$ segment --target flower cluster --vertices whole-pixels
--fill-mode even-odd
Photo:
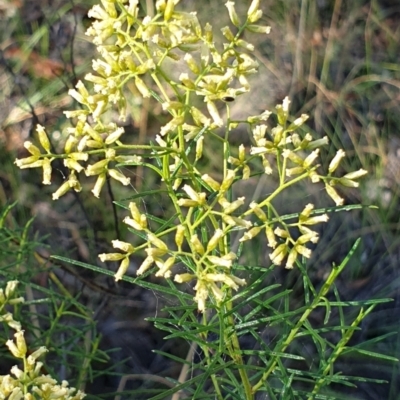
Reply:
[[[52,399],[67,400],[82,400],[85,396],[84,392],[68,387],[68,382],[64,381],[60,384],[49,375],[44,375],[42,372],[43,363],[37,359],[48,351],[44,346],[29,354],[24,336],[24,332],[21,328],[21,324],[13,319],[13,314],[4,311],[6,304],[14,305],[24,301],[23,297],[15,297],[18,281],[9,281],[5,290],[0,289],[0,321],[7,323],[10,327],[16,331],[14,335],[14,340],[9,340],[5,343],[13,356],[22,361],[23,365],[23,370],[17,364],[11,368],[11,374],[5,375],[0,375],[0,398],[12,400],[48,400]]]
[[[235,275],[236,256],[230,249],[230,234],[239,232],[241,244],[263,233],[271,250],[270,259],[275,264],[293,268],[299,257],[310,258],[311,251],[307,244],[318,242],[318,234],[308,227],[328,220],[327,215],[316,215],[311,203],[290,221],[282,219],[274,208],[274,200],[283,190],[306,178],[316,184],[323,182],[327,193],[338,206],[344,202],[335,189],[336,185],[355,187],[366,171],[361,170],[338,177],[334,175],[345,153],[340,149],[329,165],[328,175],[322,175],[318,161],[320,147],[328,143],[327,138],[314,140],[310,133],[303,134],[307,115],[292,119],[289,113],[290,100],[286,98],[276,108],[276,125],[271,128],[267,125],[271,112],[267,110],[246,120],[235,121],[230,118],[229,104],[242,94],[250,91],[249,76],[257,72],[258,64],[253,55],[254,45],[244,40],[244,33],[269,34],[270,27],[258,24],[262,17],[259,0],[253,0],[244,18],[237,16],[234,1],[227,1],[226,6],[232,25],[221,28],[224,39],[221,47],[215,40],[211,24],[201,25],[195,13],[177,11],[178,0],[156,0],[156,15],[139,17],[139,0],[101,0],[101,4],[94,6],[88,15],[96,20],[86,33],[91,36],[100,56],[93,64],[93,73],[86,74],[87,85],[80,81],[70,94],[83,108],[65,114],[76,122],[68,131],[63,155],[53,154],[47,134],[40,125],[37,131],[43,152],[29,141],[24,145],[32,156],[15,161],[22,168],[43,167],[43,183],[50,184],[51,164],[55,158],[62,158],[71,175],[53,195],[54,200],[71,190],[80,191],[79,173],[97,177],[92,193],[98,198],[108,177],[128,186],[131,180],[117,168],[121,165],[131,167],[140,164],[148,166],[161,177],[176,214],[156,231],[148,222],[148,215],[140,211],[136,203],[129,203],[130,214],[123,221],[143,242],[136,245],[116,239],[111,244],[120,252],[100,254],[100,260],[121,262],[114,279],[121,280],[130,266],[130,256],[140,251],[147,254],[136,273],[140,276],[154,266],[158,277],[173,278],[178,283],[195,281],[195,300],[200,311],[206,310],[208,299],[218,307],[231,289],[236,290],[246,282]],[[156,144],[138,145],[124,143],[124,129],[107,121],[107,111],[113,106],[118,108],[122,120],[128,107],[123,88],[130,80],[142,97],[154,97],[170,117],[155,139]],[[256,202],[248,202],[245,197],[232,198],[232,188],[236,181],[263,173],[270,174],[278,174],[278,186],[269,196]],[[218,180],[208,171],[203,171],[198,161],[202,158],[204,145],[211,136],[222,142],[222,169]],[[252,132],[253,145],[250,150],[241,144],[237,150],[229,144],[229,132],[241,123]],[[188,271],[173,275],[175,264],[184,264]],[[143,161],[145,157],[159,161],[157,165]],[[167,60],[173,60],[178,68],[171,68]],[[226,119],[221,112],[222,105],[227,108]],[[225,135],[222,139],[220,132],[224,126]],[[198,96],[204,103],[195,101]]]

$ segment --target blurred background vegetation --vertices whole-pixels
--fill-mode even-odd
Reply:
[[[308,129],[317,137],[329,136],[330,145],[322,156],[323,161],[331,158],[338,148],[344,148],[348,157],[343,171],[364,168],[370,172],[357,191],[345,190],[346,202],[379,206],[355,212],[333,214],[329,224],[322,228],[320,241],[309,264],[310,273],[316,283],[322,279],[333,262],[339,263],[357,238],[362,237],[362,245],[338,284],[342,299],[350,300],[389,296],[393,302],[378,309],[366,320],[357,340],[370,340],[390,332],[395,333],[379,343],[381,352],[399,357],[400,266],[399,205],[400,163],[400,0],[262,0],[264,15],[261,23],[272,26],[271,34],[258,40],[255,53],[260,65],[260,72],[252,81],[254,90],[233,105],[232,116],[270,110],[287,95],[292,99],[291,115],[309,114]],[[160,185],[153,176],[140,168],[133,173],[130,191],[110,184],[99,201],[91,195],[92,179],[88,179],[81,194],[70,193],[54,203],[50,196],[66,177],[61,163],[55,167],[50,188],[42,186],[39,171],[18,170],[13,163],[15,158],[25,156],[24,141],[35,140],[35,126],[38,122],[46,127],[55,150],[61,153],[69,124],[62,111],[76,107],[67,93],[90,69],[96,50],[84,33],[91,21],[85,16],[94,1],[62,0],[0,0],[0,208],[18,201],[7,217],[7,228],[17,231],[35,216],[26,234],[37,257],[27,257],[26,267],[30,272],[25,282],[33,282],[39,287],[56,286],[93,312],[102,337],[98,345],[104,349],[117,349],[108,357],[98,357],[99,369],[116,365],[116,374],[149,374],[177,377],[180,367],[164,360],[150,352],[155,348],[184,357],[188,344],[173,345],[162,340],[163,335],[142,319],[158,313],[165,299],[150,292],[124,284],[116,285],[112,279],[59,263],[45,261],[51,253],[93,264],[98,263],[97,254],[109,250],[109,240],[127,235],[118,221],[122,219],[122,210],[111,212],[112,202]],[[359,359],[342,366],[345,373],[378,377],[389,382],[385,385],[361,384],[344,397],[358,399],[398,399],[400,394],[399,366],[383,362]],[[128,118],[124,125],[131,142],[143,143],[154,137],[166,117],[160,108],[138,96],[135,88],[128,85]],[[282,202],[282,210],[287,212],[300,210],[299,204],[315,203],[321,207],[330,204],[320,188],[305,185]],[[228,23],[223,0],[202,0],[198,14],[201,21],[208,21],[217,29]],[[268,192],[269,180],[250,180],[236,190],[260,196]],[[85,388],[90,392],[101,394],[117,389],[118,379],[111,374],[99,383]],[[147,197],[145,205],[148,211],[161,217],[168,212],[159,197]],[[297,291],[296,273],[277,269],[276,278]],[[261,245],[259,250],[248,255],[249,263],[267,264],[268,257]],[[0,260],[1,276],[16,277],[9,261],[4,256]],[[248,132],[237,130],[231,140],[251,146]],[[211,172],[216,167],[212,148],[206,148],[205,159]],[[22,243],[16,239],[2,242],[18,253]],[[181,0],[182,8],[192,11],[197,5],[194,0]],[[245,13],[250,1],[236,0],[238,12]],[[38,299],[44,294],[36,288],[32,295]],[[153,1],[147,0],[142,5],[151,9]],[[66,323],[76,327],[76,321],[71,317]],[[135,381],[130,387],[137,387],[144,383]]]

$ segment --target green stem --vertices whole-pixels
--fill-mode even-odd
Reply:
[[[359,314],[348,329],[344,333],[342,338],[336,346],[335,350],[332,353],[327,362],[326,366],[322,372],[322,377],[316,382],[313,390],[311,394],[308,398],[308,400],[313,400],[315,396],[323,385],[324,384],[326,375],[330,372],[333,365],[342,352],[346,349],[346,345],[349,341],[353,335],[355,329],[361,322],[375,307],[375,305],[371,305],[365,312],[362,308]]]
[[[229,332],[229,337],[224,338],[226,343],[230,343],[232,345],[227,347],[230,354],[235,363],[235,364],[239,366],[238,370],[242,382],[246,400],[253,400],[254,398],[250,381],[245,369],[240,367],[244,365],[243,359],[241,355],[241,349],[238,337],[236,332],[234,319],[231,311],[233,305],[230,299],[226,304],[226,313],[229,313],[227,318],[229,326],[231,330],[224,329],[226,330],[223,332]],[[227,291],[227,295],[231,300],[232,296],[231,290]]]
[[[298,332],[311,313],[321,302],[333,284],[337,277],[343,270],[352,254],[353,254],[358,246],[360,239],[358,239],[350,251],[348,255],[338,267],[334,267],[325,282],[320,291],[308,308],[300,318],[294,327],[289,333],[285,340],[274,350],[278,354],[283,353],[295,338]],[[277,355],[272,357],[269,366],[260,379],[252,388],[252,393],[256,393],[258,391],[274,370],[278,362],[279,356]]]
[[[219,400],[223,400],[223,398],[220,387],[219,386],[218,380],[215,374],[213,372],[210,376],[214,386],[214,388],[216,392],[216,398]],[[211,358],[208,346],[206,346],[200,345],[204,353],[207,363],[208,366],[212,365],[212,358]],[[204,326],[207,326],[208,324],[206,313],[204,313],[203,316],[202,321]]]
[[[262,201],[259,205],[260,208],[264,206],[269,204],[276,196],[288,187],[304,179],[309,176],[309,171],[307,171],[307,172],[283,184],[276,189],[272,194]],[[245,216],[249,215],[253,212],[252,210],[248,210],[242,215]]]

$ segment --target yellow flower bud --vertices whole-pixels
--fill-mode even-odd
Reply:
[[[280,244],[269,256],[274,265],[280,265],[285,257],[287,253],[287,245],[285,244]]]
[[[104,173],[105,170],[109,162],[109,160],[107,159],[103,159],[92,165],[88,165],[85,171],[86,176],[91,176],[98,175]]]
[[[306,225],[314,225],[318,223],[325,222],[327,222],[329,218],[327,214],[322,214],[324,215],[310,217],[306,219],[301,221],[301,224]]]
[[[245,197],[241,197],[224,207],[223,212],[226,214],[230,214],[236,210],[239,207],[244,204]]]
[[[269,26],[264,26],[258,25],[250,24],[246,26],[246,30],[247,29],[252,32],[256,33],[260,33],[269,34],[271,30],[271,27]]]
[[[74,146],[78,143],[78,138],[77,140],[75,136],[70,135],[67,139],[64,146],[64,152],[68,154],[69,153],[71,153]],[[85,137],[87,138],[86,135]]]
[[[121,263],[115,275],[114,274],[115,281],[120,281],[127,271],[129,267],[130,261],[129,263],[129,258],[127,255],[121,262]]]
[[[206,42],[211,43],[213,42],[213,37],[212,26],[208,23],[207,22],[204,28],[204,30],[205,38]]]
[[[155,235],[153,233],[149,232],[147,235],[147,238],[150,243],[160,249],[167,251],[168,249],[167,245],[160,239]]]
[[[226,8],[227,7],[230,19],[234,26],[238,27],[240,26],[240,21],[235,9],[234,6],[235,3],[232,1],[227,1],[227,3],[225,3]]]
[[[179,79],[183,84],[185,86],[190,89],[195,89],[196,87],[195,83],[189,77],[187,73],[181,73],[179,77]]]
[[[105,141],[106,144],[108,145],[113,143],[116,141],[125,133],[123,128],[121,127],[119,127],[113,132],[109,134]]]
[[[19,353],[23,356],[25,356],[27,351],[26,341],[25,340],[24,335],[24,331],[19,331],[14,334],[14,335],[16,339],[16,343]]]
[[[135,77],[135,84],[137,88],[141,94],[144,98],[147,98],[151,96],[151,92],[150,91],[141,78],[137,77]]]
[[[308,203],[300,214],[299,219],[301,221],[302,221],[306,219],[310,216],[313,209],[314,209],[314,205],[310,203],[309,204]]]
[[[175,236],[175,242],[179,250],[181,250],[181,247],[183,243],[184,238],[185,228],[183,225],[178,225]]]
[[[99,174],[94,187],[92,190],[93,195],[98,198],[99,198],[101,190],[104,185],[106,181],[106,174],[104,173],[100,173],[102,174]]]
[[[32,365],[33,365],[35,360],[36,360],[40,357],[47,352],[48,352],[47,348],[43,346],[41,346],[41,347],[29,355],[28,359],[28,363]]]
[[[296,240],[296,244],[304,244],[311,241],[313,243],[317,243],[319,239],[318,234],[315,232],[310,230],[310,232],[302,235]]]
[[[219,242],[223,235],[223,231],[220,229],[216,229],[213,236],[212,236],[207,245],[207,252],[210,252],[214,250],[217,246]]]
[[[183,283],[188,282],[194,279],[196,276],[192,274],[188,273],[182,273],[184,274],[179,274],[175,275],[174,280],[178,283]]]
[[[257,203],[253,202],[249,205],[250,208],[256,215],[261,221],[265,222],[267,219],[267,217],[263,210],[259,207]]]
[[[195,160],[197,161],[198,160],[202,157],[203,151],[204,136],[201,136],[196,142]]]
[[[274,232],[271,226],[267,225],[266,228],[266,235],[268,243],[268,246],[274,249],[276,247],[277,243]]]
[[[129,217],[125,217],[123,221],[126,224],[134,229],[139,231],[143,230],[143,228],[139,222]]]
[[[282,103],[282,105],[277,105],[276,107],[279,125],[284,126],[286,123],[288,117],[290,100],[288,99],[290,98],[286,97],[285,98]]]
[[[69,181],[65,181],[57,190],[57,191],[52,194],[52,199],[55,200],[59,199],[62,196],[68,192],[71,188]]]
[[[263,158],[262,162],[264,169],[264,173],[268,175],[272,174],[272,168],[267,158]]]
[[[357,179],[367,174],[369,172],[363,169],[359,169],[359,170],[352,172],[348,173],[345,175],[344,175],[342,179],[351,180]]]
[[[15,344],[12,340],[8,340],[6,343],[6,344],[10,351],[15,357],[19,358],[23,358],[25,356],[19,352],[19,350]]]
[[[94,120],[97,121],[101,115],[105,112],[108,104],[109,103],[103,100],[96,103],[97,104],[92,114]]]
[[[233,217],[229,215],[223,215],[222,217],[224,222],[233,227],[241,227],[246,228],[248,229],[252,227],[252,222],[247,220],[242,219],[237,217]]]
[[[43,159],[43,179],[42,183],[45,185],[50,185],[51,183],[51,176],[52,170],[51,163],[50,159],[46,158],[47,159]]]
[[[347,187],[351,187],[354,188],[359,187],[359,183],[355,181],[349,179],[343,178],[341,178],[336,181],[343,186]]]
[[[14,281],[8,281],[6,286],[5,293],[5,297],[8,299],[13,296],[17,287],[19,282],[16,280],[12,280]]]
[[[109,168],[108,173],[113,179],[118,181],[122,183],[125,187],[126,186],[130,184],[130,178],[127,177],[117,170],[115,169],[110,169]]]
[[[229,190],[235,178],[235,171],[233,170],[227,170],[226,176],[225,177],[221,185],[220,189],[220,193],[222,194]]]
[[[326,190],[328,195],[330,196],[337,206],[343,205],[344,201],[344,199],[340,197],[338,193],[336,191],[331,185],[327,184],[326,183],[325,188]]]
[[[238,241],[243,242],[251,239],[258,235],[262,229],[262,227],[254,227],[248,231],[244,233],[243,237]]]
[[[286,130],[287,132],[291,132],[304,124],[305,122],[309,117],[307,114],[302,114],[301,116],[293,121]]]
[[[43,126],[39,125],[37,125],[37,129],[36,129],[38,134],[40,143],[44,150],[48,153],[52,152],[51,151],[50,146],[51,148],[50,142],[46,133]]]
[[[316,171],[310,171],[309,174],[309,178],[311,179],[312,183],[316,183],[320,181],[320,177]]]
[[[254,51],[255,48],[253,44],[247,42],[241,39],[239,39],[235,41],[236,45],[237,45],[246,49],[249,51]]]
[[[188,65],[190,69],[195,75],[199,75],[200,73],[200,68],[195,61],[193,57],[190,53],[186,53],[185,57],[184,55],[184,60]]]
[[[194,298],[198,305],[198,309],[200,312],[204,312],[206,308],[206,301],[208,297],[208,290],[206,285],[205,282],[199,280],[195,286],[196,294]]]
[[[331,174],[332,173],[336,170],[339,165],[341,160],[345,157],[345,152],[341,149],[339,149],[334,157],[330,163],[328,168],[328,172]]]
[[[260,5],[260,0],[253,0],[248,10],[247,14],[249,17],[253,15],[259,9]]]
[[[317,158],[319,154],[320,149],[315,149],[317,150],[312,151],[310,155],[305,158],[303,166],[306,168],[310,167],[312,164]]]
[[[126,257],[126,254],[120,253],[102,253],[104,254],[99,254],[98,256],[102,262],[109,261],[118,261]]]
[[[218,191],[220,188],[220,183],[215,180],[207,174],[205,174],[201,176],[201,179],[209,186],[215,191]]]
[[[38,161],[38,156],[31,156],[21,159],[16,159],[14,162],[18,167],[22,169],[27,168],[31,168],[30,166]],[[37,165],[40,166],[42,165]]]
[[[227,268],[231,268],[232,264],[232,260],[221,257],[213,256],[211,255],[207,257],[208,261],[212,263],[215,266]]]
[[[147,218],[145,214],[141,214],[140,216],[139,223],[143,228],[144,229],[148,228],[147,227]]]
[[[132,253],[134,252],[134,248],[132,245],[132,244],[118,240],[112,240],[112,244],[114,248],[121,250],[127,253]]]
[[[34,145],[29,141],[25,141],[24,144],[24,146],[28,151],[30,153],[34,156],[38,157],[42,154],[41,153],[38,147]]]
[[[204,205],[206,202],[206,193],[202,192],[201,193],[197,193],[193,188],[188,185],[184,185],[183,188],[184,192],[185,191],[192,201],[196,202],[196,205]],[[178,201],[178,205],[181,200],[185,200],[183,199],[181,199]]]
[[[85,104],[86,102],[86,101],[82,95],[76,90],[74,89],[70,89],[68,92],[69,95],[74,98],[77,102],[81,104]],[[67,116],[68,118],[68,113]]]
[[[274,233],[278,236],[282,238],[288,238],[290,236],[288,231],[283,229],[279,227],[277,227],[274,231]]]
[[[199,206],[199,203],[197,201],[188,199],[182,199],[184,198],[177,200],[177,204],[181,207],[195,207]]]
[[[217,302],[218,303],[222,301],[224,297],[224,292],[213,282],[209,282],[209,287],[211,290],[211,291]]]
[[[161,276],[162,277],[169,278],[171,274],[170,268],[171,269],[175,263],[175,257],[169,257],[165,262],[157,263],[157,259],[156,261],[158,267],[159,266],[160,269],[159,270],[156,274],[157,277]]]
[[[169,21],[171,18],[173,14],[174,10],[175,3],[174,0],[167,0],[167,3],[164,12],[164,19],[165,21]]]
[[[224,26],[226,27],[221,28],[221,30],[225,38],[231,42],[233,42],[235,38],[235,37],[232,32],[228,26]]]
[[[289,159],[296,164],[301,165],[303,165],[304,161],[303,159],[294,152],[290,150],[286,149],[284,151],[283,149],[282,155],[284,158],[288,158]]]
[[[292,269],[297,258],[297,251],[294,249],[292,249],[289,254],[285,267],[287,269]]]
[[[203,126],[207,127],[210,126],[211,122],[211,120],[204,115],[199,109],[193,106],[192,108],[191,106],[190,112],[193,118],[193,119],[197,126]]]
[[[311,250],[306,247],[305,246],[296,244],[295,248],[298,253],[302,255],[306,258],[310,258],[312,253]]]
[[[163,256],[167,253],[167,251],[166,249],[152,248],[148,248],[144,250],[150,258],[151,257],[155,260]]]
[[[64,161],[63,162],[65,167],[71,170],[74,170],[78,172],[79,174],[85,168],[76,161],[72,159],[68,158],[69,159],[64,159]]]
[[[149,256],[143,261],[143,262],[140,266],[136,273],[138,276],[143,274],[145,272],[151,267],[154,262],[154,261],[153,257]]]
[[[241,286],[245,284],[245,280],[240,279],[229,276],[230,275],[220,273],[220,274],[211,273],[205,275],[206,280],[212,282],[221,282],[235,290],[238,290],[240,284],[240,286]]]
[[[203,255],[205,251],[203,246],[198,238],[199,237],[195,234],[191,236],[190,241],[190,242],[194,249],[198,254]]]
[[[84,132],[88,134],[92,139],[102,145],[103,145],[103,140],[100,134],[93,128],[87,123],[85,123],[84,128],[83,127]]]
[[[140,217],[140,212],[136,204],[137,203],[131,202],[129,204],[129,209],[131,213],[132,217],[135,221],[139,221]]]
[[[242,179],[245,180],[249,179],[250,177],[250,175],[251,171],[249,166],[248,165],[244,165],[243,168],[243,172]]]
[[[10,305],[14,305],[19,304],[24,302],[26,300],[22,297],[17,297],[19,298],[14,298],[9,300],[8,302]],[[16,329],[18,330],[21,328]]]

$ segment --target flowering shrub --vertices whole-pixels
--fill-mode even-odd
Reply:
[[[137,202],[130,202],[124,222],[142,241],[137,245],[118,239],[111,242],[117,251],[98,255],[102,262],[118,261],[119,267],[115,275],[116,280],[125,279],[132,254],[146,254],[136,273],[140,277],[154,267],[155,276],[167,279],[177,296],[181,296],[179,284],[193,282],[195,306],[203,315],[201,323],[192,315],[187,332],[196,324],[203,330],[188,336],[187,340],[197,340],[204,353],[206,366],[212,366],[211,378],[217,398],[222,399],[225,383],[220,383],[217,375],[228,369],[224,356],[228,354],[242,383],[236,385],[232,374],[226,378],[244,398],[251,399],[257,391],[264,390],[272,373],[284,368],[280,358],[303,329],[312,310],[328,301],[325,296],[346,263],[333,270],[319,293],[312,289],[314,300],[306,302],[306,308],[286,328],[287,334],[275,347],[270,359],[261,358],[265,365],[264,372],[247,373],[235,321],[242,318],[235,301],[242,298],[232,292],[256,287],[239,276],[238,256],[231,248],[231,234],[239,232],[241,245],[263,236],[270,251],[271,264],[291,269],[311,256],[310,244],[318,243],[319,236],[312,226],[328,221],[328,215],[314,210],[314,204],[308,204],[295,215],[283,216],[276,211],[276,201],[285,190],[305,180],[317,185],[322,185],[337,207],[343,205],[343,200],[336,191],[335,186],[357,187],[359,178],[367,174],[364,169],[337,176],[338,166],[346,153],[340,149],[329,164],[327,173],[323,172],[318,161],[321,147],[328,145],[328,138],[314,139],[310,133],[303,133],[308,116],[290,117],[288,97],[272,111],[267,110],[240,120],[231,115],[231,103],[252,89],[248,77],[258,71],[258,64],[252,53],[255,47],[243,38],[253,34],[266,35],[271,29],[267,26],[258,24],[262,16],[259,0],[253,0],[245,16],[239,16],[232,1],[225,3],[232,26],[222,27],[223,43],[216,43],[210,23],[201,25],[195,14],[176,10],[179,0],[157,0],[156,15],[142,17],[137,0],[103,0],[88,13],[94,21],[86,33],[97,47],[99,58],[93,61],[93,71],[69,93],[82,107],[65,113],[74,125],[68,129],[63,154],[54,154],[45,128],[39,125],[37,131],[40,147],[28,141],[24,145],[31,155],[15,161],[20,168],[43,168],[43,184],[51,184],[52,162],[61,158],[69,172],[68,178],[53,194],[54,201],[72,190],[81,191],[81,175],[96,177],[92,191],[98,198],[107,179],[115,180],[128,187],[130,179],[120,168],[147,167],[160,177],[174,213],[163,220],[147,214]],[[126,119],[127,101],[124,89],[129,81],[134,83],[139,94],[159,102],[169,119],[153,142],[143,145],[128,143],[123,128],[110,121],[109,110],[117,107],[121,121]],[[256,201],[250,201],[244,197],[233,198],[233,186],[239,181],[264,174],[276,176],[276,187],[268,196]],[[350,330],[343,330],[343,340],[339,341],[318,375],[306,377],[313,382],[312,396],[333,380],[327,378],[329,370],[349,340],[355,327],[370,310],[360,312]],[[219,180],[200,161],[210,140],[220,143],[221,164]],[[239,126],[251,132],[253,143],[251,147],[231,145],[230,134]],[[220,333],[220,343],[216,347],[206,340],[208,330]],[[209,349],[220,354],[217,358],[223,367],[216,368]],[[169,67],[171,59],[178,65],[180,73],[178,77]],[[212,313],[219,315],[221,326],[217,329],[208,325],[216,323]],[[177,264],[185,265],[186,272],[174,273]],[[179,297],[183,308],[188,306],[187,297]],[[184,318],[178,324],[185,326]],[[254,340],[263,342],[258,335]]]
[[[157,16],[140,19],[138,1],[121,2],[104,0],[89,11],[89,16],[96,19],[86,34],[92,37],[101,58],[93,61],[93,73],[86,74],[85,80],[93,83],[93,95],[81,80],[70,93],[84,108],[65,112],[68,117],[76,120],[75,126],[68,130],[69,135],[62,155],[53,154],[44,128],[39,125],[37,131],[43,152],[29,141],[24,144],[32,156],[15,161],[20,168],[43,167],[43,184],[51,184],[51,161],[61,157],[70,172],[69,177],[53,195],[54,200],[71,190],[80,191],[79,173],[98,177],[92,191],[97,198],[108,177],[129,186],[130,180],[117,167],[147,164],[145,158],[136,154],[142,149],[152,150],[147,159],[161,159],[162,167],[150,166],[162,177],[176,211],[177,226],[153,233],[148,227],[146,215],[133,202],[129,204],[131,216],[124,219],[125,223],[136,231],[143,231],[146,241],[135,249],[130,243],[114,240],[112,246],[123,253],[100,254],[101,261],[122,261],[115,280],[121,279],[129,265],[129,256],[144,249],[147,255],[136,274],[141,275],[154,264],[158,267],[156,275],[168,278],[177,259],[188,257],[190,272],[173,276],[178,283],[196,280],[196,301],[200,310],[205,311],[208,296],[219,303],[225,296],[223,288],[237,289],[246,282],[232,274],[231,267],[237,256],[230,251],[227,239],[233,230],[243,230],[241,242],[250,240],[263,231],[271,251],[270,258],[274,264],[293,268],[298,256],[310,257],[311,251],[305,244],[318,242],[318,233],[308,227],[328,220],[328,215],[312,216],[314,205],[308,204],[293,223],[284,222],[274,210],[273,201],[282,191],[304,179],[317,183],[323,180],[327,193],[338,206],[344,203],[333,187],[338,184],[353,187],[358,186],[357,179],[367,173],[363,169],[339,178],[333,175],[345,153],[340,149],[329,165],[328,176],[319,173],[317,161],[320,147],[328,143],[327,137],[315,141],[309,133],[301,137],[298,130],[309,117],[304,114],[290,122],[288,97],[276,108],[277,124],[270,129],[265,123],[272,112],[247,117],[247,121],[235,121],[229,114],[225,122],[220,115],[216,102],[225,102],[229,112],[229,102],[251,89],[247,76],[257,72],[258,64],[250,54],[255,47],[241,38],[245,31],[267,34],[271,28],[255,24],[262,16],[258,1],[253,1],[242,23],[231,0],[226,3],[231,21],[238,31],[235,35],[228,26],[221,29],[226,40],[218,50],[209,24],[202,28],[195,14],[175,11],[175,1],[157,1]],[[123,142],[124,129],[107,121],[107,110],[114,104],[118,107],[121,120],[125,119],[126,99],[122,89],[131,78],[143,97],[155,96],[172,118],[161,130],[155,141],[159,145],[132,145]],[[234,182],[259,172],[250,165],[255,158],[260,158],[265,174],[273,174],[270,158],[276,161],[279,185],[273,193],[258,203],[245,204],[245,197],[230,201],[230,192]],[[223,143],[223,180],[219,182],[196,167],[207,137],[218,135],[217,130],[225,125]],[[253,134],[254,145],[247,154],[244,144],[239,146],[237,158],[230,155],[229,134],[240,123],[247,125]],[[174,80],[162,66],[168,57],[186,65],[188,71],[181,73],[178,80]],[[209,223],[213,232],[199,239],[199,227]],[[201,97],[206,105],[206,111],[191,105],[195,96]],[[174,233],[176,248],[168,248],[164,238]],[[145,84],[148,75],[156,85],[158,94]],[[301,235],[293,239],[291,227],[296,227]],[[189,252],[181,250],[184,243],[190,248]]]

